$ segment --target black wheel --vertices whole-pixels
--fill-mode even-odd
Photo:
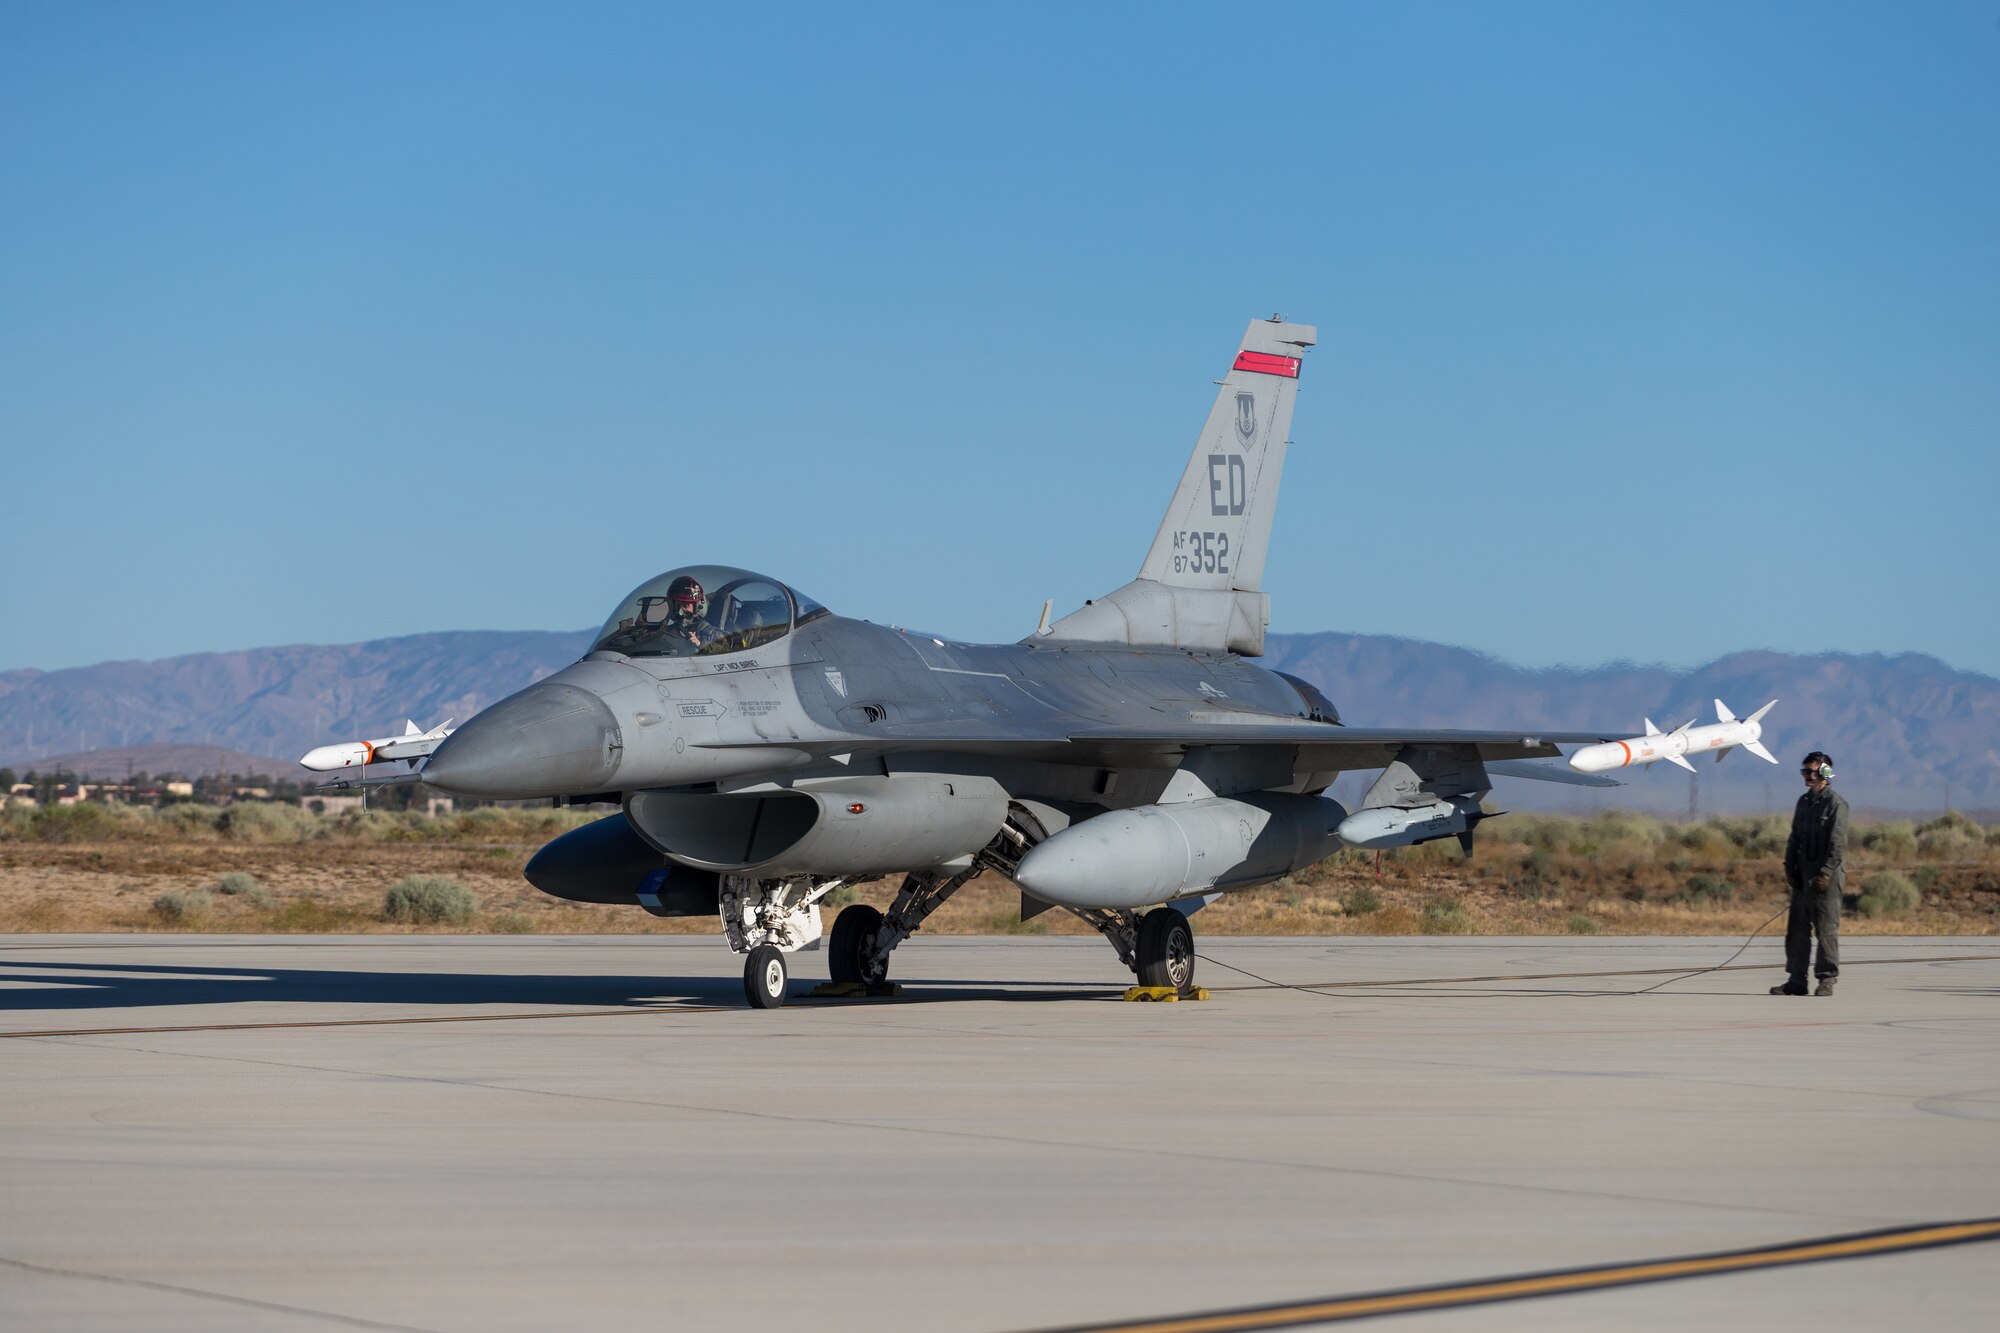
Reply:
[[[1172,907],[1158,907],[1141,917],[1137,939],[1138,981],[1141,986],[1186,989],[1192,984],[1195,956],[1192,929],[1185,915]]]
[[[834,921],[829,944],[829,970],[833,983],[853,984],[882,979],[865,976],[865,960],[873,948],[883,917],[879,910],[868,904],[856,903],[843,908]]]
[[[746,997],[753,1008],[769,1009],[783,1006],[788,994],[788,973],[784,954],[775,947],[767,944],[752,948],[746,959],[744,981]]]

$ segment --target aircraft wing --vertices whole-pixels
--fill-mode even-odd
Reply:
[[[1391,755],[1406,745],[1475,747],[1483,761],[1519,760],[1562,757],[1556,743],[1597,743],[1603,732],[1394,728],[1361,728],[1312,722],[1217,720],[1170,726],[1096,728],[1070,732],[1069,739],[1076,743],[1145,743],[1189,747],[1225,745],[1287,745],[1357,757],[1356,751],[1381,751]],[[1350,763],[1330,767],[1364,766]]]
[[[823,754],[856,749],[962,749],[973,752],[1027,754],[1060,761],[1126,763],[1140,753],[1156,756],[1205,747],[1276,746],[1296,749],[1295,770],[1301,772],[1386,767],[1405,746],[1471,746],[1487,764],[1563,757],[1558,744],[1590,744],[1613,738],[1613,730],[1570,731],[1362,728],[1245,713],[1192,715],[1173,722],[1139,726],[1065,727],[1040,734],[1024,728],[981,719],[919,720],[883,725],[869,740],[847,739],[836,742],[763,741],[710,743],[703,748],[792,748]],[[1572,775],[1548,779],[1555,770],[1525,763],[1512,770],[1501,765],[1490,770],[1501,775],[1567,781]]]

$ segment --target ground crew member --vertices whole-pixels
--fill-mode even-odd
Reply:
[[[1815,996],[1831,996],[1838,977],[1838,926],[1844,880],[1844,852],[1849,828],[1848,803],[1828,785],[1834,774],[1830,756],[1815,750],[1802,761],[1801,773],[1807,787],[1797,803],[1783,863],[1790,893],[1786,943],[1787,983],[1770,988],[1772,994],[1805,995],[1814,934],[1818,937],[1817,965],[1812,970],[1818,981]]]

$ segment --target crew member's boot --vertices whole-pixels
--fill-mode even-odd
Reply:
[[[1835,982],[1834,978],[1821,978],[1813,994],[1818,997],[1828,997],[1834,994]]]
[[[1769,993],[1773,995],[1781,995],[1804,996],[1809,993],[1803,978],[1796,978],[1779,985],[1771,987]]]

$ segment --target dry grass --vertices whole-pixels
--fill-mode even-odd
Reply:
[[[126,810],[35,826],[14,810],[0,827],[0,932],[181,931],[311,933],[715,934],[714,919],[660,920],[633,908],[575,904],[542,896],[520,877],[525,862],[544,841],[591,818],[559,811],[484,811],[445,817],[316,818],[291,811],[223,820],[200,808],[166,817]],[[1603,934],[1746,934],[1783,906],[1782,820],[1725,818],[1689,825],[1616,814],[1584,819],[1518,815],[1488,824],[1470,862],[1449,841],[1386,855],[1378,882],[1372,855],[1344,853],[1272,886],[1227,895],[1201,913],[1201,932],[1212,935],[1409,935],[1461,927],[1452,905],[1476,934],[1567,935],[1582,917]],[[1857,828],[1849,865],[1850,894],[1870,872],[1898,871],[1920,886],[1923,901],[1907,915],[1871,918],[1849,911],[1843,929],[1856,934],[2000,934],[2000,840],[1962,819]],[[1088,934],[1088,926],[1058,910],[1021,922],[1016,889],[990,874],[968,884],[925,925],[932,933]],[[401,924],[384,919],[384,894],[391,885],[410,875],[450,877],[472,893],[479,910],[467,925]],[[153,906],[162,895],[208,893],[232,872],[254,876],[259,893],[213,894],[199,914],[168,921]],[[896,885],[887,879],[860,887],[855,897],[886,907]]]

